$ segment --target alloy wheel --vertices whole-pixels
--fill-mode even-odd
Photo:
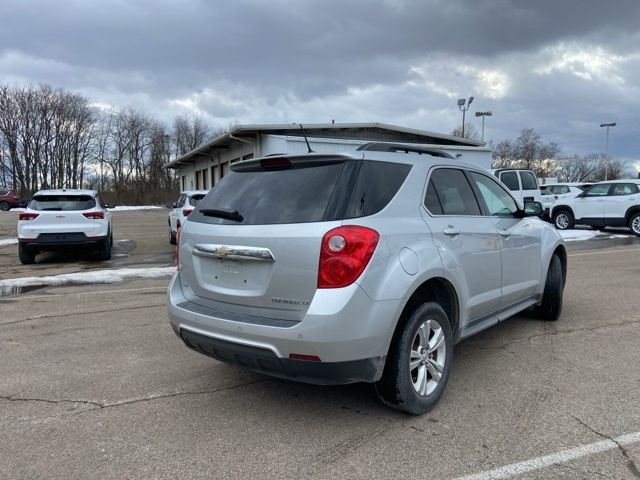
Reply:
[[[569,225],[569,219],[568,214],[564,213],[561,213],[557,215],[555,225],[556,223],[556,227],[562,230],[567,229]]]
[[[428,396],[435,390],[438,385],[443,374],[446,356],[446,346],[444,333],[440,324],[435,319],[429,319],[422,323],[418,329],[413,340],[410,354],[409,367],[412,383],[415,390],[420,396]]]

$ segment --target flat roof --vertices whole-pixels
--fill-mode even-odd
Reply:
[[[325,124],[303,124],[304,130],[307,137],[312,137],[361,140],[367,140],[361,134],[366,131],[391,132],[403,134],[407,137],[401,142],[405,143],[418,143],[423,144],[475,147],[485,146],[484,142],[471,140],[461,137],[381,123],[327,123]],[[214,138],[167,164],[164,168],[171,168],[188,163],[209,149],[219,148],[224,149],[229,143],[236,141],[233,137],[254,137],[259,134],[298,136],[302,137],[302,132],[299,123],[291,124],[267,124],[237,125],[230,130]],[[369,141],[376,141],[374,134]]]

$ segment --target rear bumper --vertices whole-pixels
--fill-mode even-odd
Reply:
[[[41,235],[37,238],[33,239],[29,239],[19,238],[19,243],[24,247],[30,249],[43,251],[48,250],[59,250],[72,247],[79,248],[93,248],[97,247],[99,243],[105,240],[107,236],[89,237],[83,234],[68,234],[62,233],[60,234],[49,234]]]
[[[277,357],[274,352],[268,349],[239,344],[210,337],[181,328],[179,335],[187,347],[223,362],[237,365],[252,371],[277,377],[307,383],[329,385],[344,384],[358,382],[372,382],[379,378],[384,367],[384,358],[372,358],[352,361],[338,362],[320,362],[296,360]]]
[[[279,377],[315,384],[337,384],[378,381],[381,376],[390,341],[401,306],[401,300],[373,302],[357,284],[341,289],[319,289],[301,321],[290,321],[227,313],[192,303],[185,299],[177,272],[169,285],[167,306],[170,322],[174,330],[190,348],[223,361],[237,364],[246,368]],[[290,354],[314,355],[320,358],[321,362],[290,360]]]

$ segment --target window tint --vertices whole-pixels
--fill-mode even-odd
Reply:
[[[196,194],[198,195],[194,195],[189,198],[189,204],[194,207],[197,206],[202,198],[204,198],[205,194]]]
[[[426,207],[432,214],[439,215],[443,215],[442,207],[439,200],[432,180],[430,180],[428,186],[424,202]]]
[[[180,208],[181,207],[183,206],[186,198],[186,195],[182,194],[183,195],[180,195],[178,200],[176,203],[176,207]]]
[[[586,197],[590,197],[605,196],[607,195],[610,188],[610,184],[598,184],[593,186],[588,190],[586,191],[584,196]]]
[[[495,181],[487,176],[474,172],[469,172],[470,177],[478,189],[490,215],[495,216],[504,216],[511,217],[517,212],[518,208],[514,199],[510,196],[508,192]]]
[[[48,211],[66,211],[85,210],[93,208],[96,204],[94,198],[88,195],[38,195],[33,197],[32,201],[29,204],[29,208],[33,210]]]
[[[343,218],[356,218],[371,215],[378,212],[384,208],[396,193],[406,178],[411,166],[409,165],[385,162],[363,161],[347,207]]]
[[[435,169],[432,174],[430,183],[432,183],[437,197],[441,206],[442,214],[447,215],[481,215],[479,206],[470,185],[462,171],[457,169]]]
[[[198,209],[188,217],[190,221],[219,224],[252,225],[316,222],[329,220],[360,217],[373,214],[385,207],[403,183],[412,166],[385,162],[363,161],[326,160],[321,162],[305,162],[275,169],[258,167],[229,172],[198,205]],[[236,210],[242,217],[241,222],[205,215],[200,212],[208,209]]]
[[[634,184],[615,184],[612,195],[619,196],[630,195],[638,193],[638,186]]]
[[[535,177],[533,173],[528,171],[520,171],[520,176],[523,190],[537,190],[538,188],[537,182]]]
[[[511,172],[502,172],[500,175],[500,180],[506,185],[509,190],[513,191],[517,191],[520,189],[517,174],[517,172],[513,171]]]

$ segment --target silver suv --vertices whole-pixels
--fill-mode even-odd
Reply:
[[[527,202],[524,208],[489,172],[457,160],[443,152],[383,144],[369,144],[350,154],[311,154],[253,159],[232,164],[231,171],[198,205],[182,228],[177,271],[168,288],[168,310],[172,328],[188,347],[222,361],[273,376],[317,384],[375,382],[377,394],[388,405],[417,415],[431,410],[443,393],[450,371],[454,344],[529,307],[541,318],[555,321],[560,315],[567,268],[567,254],[557,230],[535,217],[542,212],[539,202]]]

